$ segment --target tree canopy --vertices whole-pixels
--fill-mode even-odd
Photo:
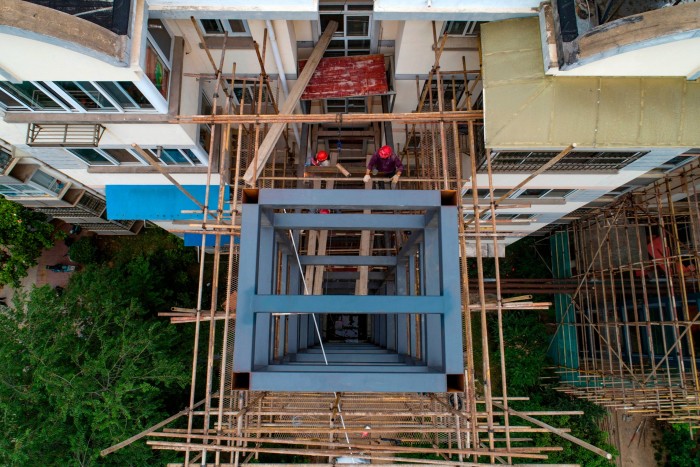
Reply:
[[[44,214],[28,209],[0,195],[0,285],[9,284],[15,287],[19,285],[21,279],[26,276],[29,268],[37,263],[37,259],[40,255],[43,248],[49,248],[62,233],[56,230],[55,226],[47,222],[47,218]]]
[[[0,465],[143,465],[162,464],[174,454],[153,451],[143,443],[135,443],[104,458],[99,458],[99,451],[145,429],[183,407],[189,378],[191,337],[186,328],[177,328],[155,315],[166,306],[188,304],[167,301],[177,299],[177,293],[191,291],[191,280],[187,274],[181,274],[193,258],[178,239],[155,233],[158,246],[138,252],[132,248],[116,246],[117,255],[104,264],[91,266],[75,274],[62,294],[48,287],[36,288],[16,299],[13,307],[0,310],[0,426],[4,435],[0,439]]]

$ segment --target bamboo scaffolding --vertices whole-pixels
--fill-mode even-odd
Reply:
[[[497,273],[492,287],[484,276],[484,246],[492,245],[497,252],[502,235],[512,236],[507,223],[494,219],[501,200],[495,198],[490,162],[488,166],[488,200],[477,196],[477,133],[481,128],[482,110],[473,109],[472,94],[480,79],[481,71],[468,69],[465,58],[460,71],[440,72],[439,60],[447,38],[435,39],[435,62],[423,91],[418,89],[419,108],[413,113],[277,114],[283,104],[275,101],[272,82],[264,69],[266,38],[254,48],[262,71],[254,82],[253,102],[246,106],[246,91],[236,108],[231,100],[237,74],[234,63],[229,84],[222,76],[224,50],[218,67],[206,48],[216,79],[212,115],[180,115],[171,122],[212,124],[212,135],[220,138],[218,185],[211,185],[214,143],[210,147],[206,194],[218,189],[218,206],[201,205],[202,222],[189,227],[200,227],[215,238],[211,261],[207,261],[204,234],[200,251],[199,287],[195,309],[175,309],[158,314],[176,323],[191,323],[195,326],[189,406],[181,413],[126,441],[132,442],[148,435],[150,447],[184,452],[184,465],[242,465],[262,453],[297,455],[329,462],[342,455],[390,463],[402,460],[401,454],[434,453],[442,460],[410,459],[414,465],[493,465],[497,462],[512,464],[518,458],[546,460],[547,454],[562,449],[556,446],[514,445],[531,442],[530,433],[554,433],[569,439],[570,430],[527,419],[531,417],[581,415],[579,411],[513,411],[510,403],[528,398],[508,396],[502,314],[511,310],[535,310],[548,308],[551,303],[529,301],[540,286],[521,284],[516,292],[520,297],[502,298],[511,283],[499,277],[498,255],[494,258]],[[260,392],[235,390],[232,379],[233,333],[235,326],[238,252],[233,242],[240,229],[238,211],[242,194],[242,175],[246,167],[253,167],[255,185],[274,188],[305,179],[296,175],[297,165],[307,154],[296,154],[296,163],[286,153],[282,164],[273,152],[269,161],[259,158],[260,140],[266,133],[266,125],[292,123],[348,125],[375,122],[374,139],[382,140],[378,122],[404,123],[413,137],[421,136],[421,148],[404,149],[407,170],[401,188],[472,190],[471,206],[466,208],[458,195],[464,364],[464,392],[425,395],[416,393],[334,393]],[[359,243],[337,244],[331,232],[323,249],[314,235],[307,231],[299,240],[301,251],[360,255]],[[273,359],[287,357],[288,316],[274,316]],[[422,316],[417,315],[410,323],[406,340],[419,358],[425,352]],[[331,189],[334,182],[360,185],[360,177],[314,175],[314,183]],[[446,88],[452,85],[452,96],[458,95],[454,75],[464,76],[464,103],[444,100]],[[393,251],[394,245],[374,246],[375,235],[366,235],[364,251]],[[313,276],[313,293],[323,293],[324,274],[321,266]],[[472,223],[463,222],[465,213],[479,213],[492,212],[491,222],[479,220],[478,214]],[[226,96],[222,114],[217,114],[217,90],[223,86]],[[468,245],[475,245],[476,275],[467,261]],[[203,309],[207,280],[212,283],[208,314]],[[492,388],[491,366],[501,375],[498,387]],[[590,286],[577,278],[564,284],[570,288]],[[205,391],[204,401],[194,404],[195,387]],[[492,361],[488,349],[495,341],[500,356]],[[494,311],[498,317],[495,334],[488,324]],[[554,159],[539,174],[573,149],[573,145]],[[462,152],[470,156],[470,167],[462,167]],[[186,414],[187,423],[177,427],[171,423]],[[481,362],[475,362],[474,347],[481,347]],[[224,289],[227,299],[222,309],[217,304]],[[529,424],[511,424],[515,416],[525,419]],[[211,267],[211,279],[205,280],[204,265]],[[228,236],[231,247],[222,245],[221,236]],[[201,331],[202,322],[209,326],[206,338]],[[606,323],[606,327],[617,329],[622,323]],[[466,124],[467,135],[460,134],[460,124]],[[206,349],[205,368],[198,366]],[[126,444],[121,443],[105,451],[113,452]],[[686,205],[683,210],[697,210],[697,206]],[[560,388],[575,394],[579,388]],[[279,280],[275,287],[279,294],[283,286]],[[479,374],[483,385],[477,385],[475,374]],[[310,135],[318,135],[318,128],[311,128]],[[238,125],[234,138],[230,125]],[[340,425],[336,417],[342,415],[345,419]],[[435,79],[437,95],[430,83]],[[248,77],[240,80],[245,89]],[[347,235],[357,243],[360,237]],[[402,233],[395,234],[398,245]],[[620,370],[611,377],[621,378]],[[670,388],[670,393],[683,392]]]
[[[597,209],[574,223],[568,230],[578,251],[575,278],[580,284],[573,296],[577,322],[568,324],[576,329],[580,340],[577,348],[567,349],[579,355],[579,367],[563,365],[558,371],[563,379],[558,390],[610,408],[641,414],[674,423],[700,420],[700,390],[695,343],[700,315],[697,308],[700,279],[697,267],[699,238],[697,185],[700,180],[700,164],[693,162],[630,193],[608,208]],[[565,381],[579,381],[575,386]]]

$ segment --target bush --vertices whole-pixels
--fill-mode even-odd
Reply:
[[[82,237],[71,245],[69,251],[69,257],[71,261],[82,264],[93,264],[99,262],[99,251],[94,237]]]

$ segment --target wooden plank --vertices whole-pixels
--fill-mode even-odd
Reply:
[[[280,114],[285,115],[291,115],[299,101],[301,96],[318,65],[338,25],[335,21],[330,21],[319,41],[315,47],[304,69],[299,75],[294,87],[290,90],[289,95],[280,109]],[[273,123],[258,150],[258,156],[256,161],[251,161],[243,177],[246,184],[253,186],[260,175],[276,144],[283,131],[286,127],[286,123]]]

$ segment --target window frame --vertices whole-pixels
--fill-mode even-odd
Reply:
[[[319,8],[319,20],[317,23],[317,38],[323,34],[323,22],[320,16],[336,16],[341,15],[343,18],[342,31],[335,32],[323,57],[343,57],[363,55],[367,55],[371,53],[371,40],[373,32],[373,8],[371,4],[364,5],[350,5],[345,3],[341,4],[329,4],[323,5],[324,9]],[[367,35],[348,35],[348,18],[353,18],[355,17],[367,17],[368,20]],[[350,47],[350,41],[368,41],[368,47],[356,49]],[[343,42],[343,47],[333,48],[331,44]],[[357,8],[365,6],[369,9],[365,10]]]
[[[449,37],[477,37],[480,33],[480,25],[487,21],[458,21],[448,20],[443,22],[442,30],[441,31],[441,35],[445,35],[452,25],[456,23],[464,23],[464,27],[460,34],[451,33],[446,35]]]
[[[82,105],[56,82],[48,81],[37,82],[33,81],[27,81],[53,101],[59,107],[51,108],[34,108],[16,97],[13,92],[8,91],[5,87],[0,86],[0,92],[7,96],[19,105],[9,106],[0,103],[0,109],[10,112],[28,112],[67,113],[108,113],[112,114],[134,112],[143,112],[150,113],[157,112],[156,108],[144,93],[139,90],[150,107],[145,107],[134,100],[127,90],[121,85],[121,81],[68,81],[74,84],[94,102],[95,100],[82,83],[88,83],[106,100],[114,107],[90,110]],[[101,83],[109,83],[116,88],[133,107],[124,107]],[[7,85],[11,87],[13,83],[3,82]],[[135,83],[130,82],[134,87],[138,88]]]
[[[229,37],[251,37],[249,25],[247,20],[239,18],[227,18],[223,19],[217,18],[198,18],[197,22],[204,36],[217,37],[223,36],[226,32]],[[218,21],[222,26],[222,30],[225,32],[217,33],[208,32],[201,21]],[[229,21],[241,21],[245,32],[234,32],[231,27]]]

